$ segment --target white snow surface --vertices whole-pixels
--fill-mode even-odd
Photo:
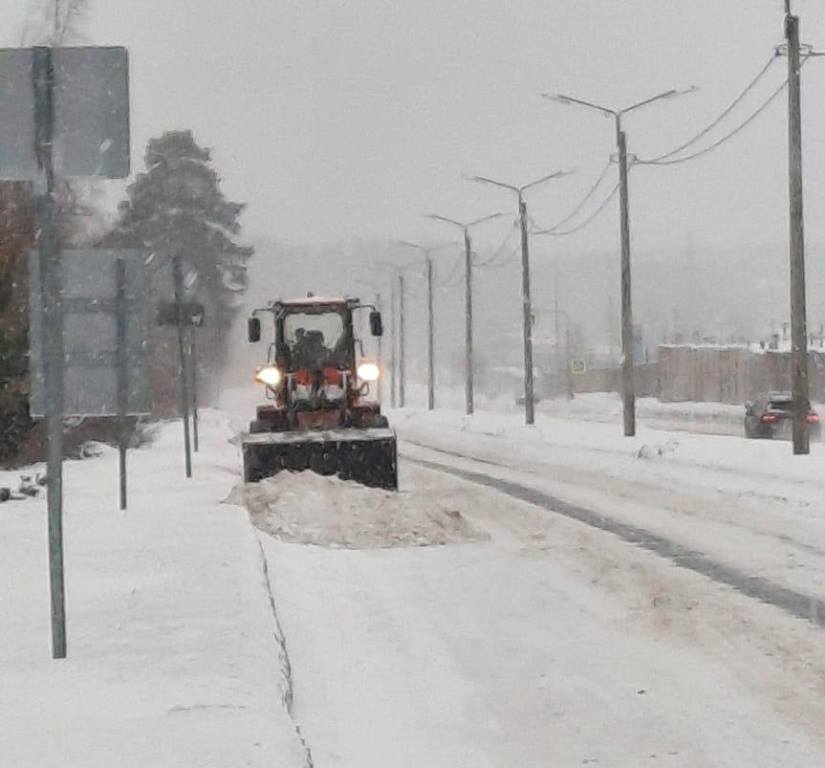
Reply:
[[[644,766],[821,766],[824,761],[821,632],[645,554],[613,538],[470,484],[461,483],[462,506],[472,523],[492,534],[489,542],[423,549],[340,550],[283,543],[264,537],[277,602],[290,649],[296,687],[295,712],[319,766],[466,768],[600,765],[625,768]],[[407,486],[456,494],[455,481],[442,475],[406,466]]]
[[[300,473],[284,472],[253,485],[241,486],[241,493],[232,496],[234,500],[245,501],[254,522],[260,529],[283,541],[354,549],[438,545],[485,538],[466,521],[457,504],[451,501],[451,494],[429,492],[425,489],[397,492],[365,487],[357,483],[319,475],[308,471]]]
[[[184,479],[181,424],[165,424],[153,446],[129,453],[130,504],[125,514],[117,510],[117,452],[107,448],[100,457],[65,464],[65,551],[68,625],[68,659],[54,662],[50,655],[45,498],[0,504],[0,765],[4,768],[175,768],[245,766],[297,768],[305,765],[305,752],[283,702],[289,686],[270,602],[259,545],[244,509],[220,503],[238,479],[237,454],[224,418],[216,413],[201,412],[201,449],[194,462],[194,480]],[[0,473],[0,485],[15,485],[19,473]]]
[[[306,766],[308,745],[317,768],[451,768],[660,765],[681,768],[818,767],[825,764],[825,647],[823,630],[599,530],[414,462],[421,459],[520,484],[659,534],[755,576],[816,596],[825,596],[825,446],[817,445],[809,458],[791,457],[789,444],[650,429],[643,417],[638,438],[621,438],[620,424],[540,412],[537,426],[525,427],[517,410],[478,413],[401,411],[389,414],[401,437],[401,494],[395,495],[305,473],[280,477],[230,495],[239,478],[237,441],[229,438],[251,418],[256,391],[227,393],[228,415],[204,411],[194,480],[184,480],[180,424],[163,425],[153,446],[130,453],[130,510],[116,511],[116,454],[108,448],[97,458],[66,464],[66,551],[70,658],[50,660],[44,499],[0,504],[0,764],[13,768]],[[235,503],[246,493],[259,531]],[[0,487],[17,476],[0,472]]]
[[[666,430],[651,429],[643,416],[637,439],[622,438],[620,420],[594,398],[598,418],[540,410],[537,426],[525,427],[519,410],[479,411],[471,419],[454,410],[389,412],[400,437],[402,489],[412,494],[447,494],[466,520],[491,539],[454,546],[414,549],[342,550],[286,543],[263,537],[279,611],[290,647],[296,686],[295,712],[319,766],[547,766],[600,765],[624,768],[658,764],[672,766],[822,766],[825,762],[825,651],[823,630],[607,534],[489,489],[417,466],[410,459],[439,463],[530,487],[657,533],[743,571],[816,596],[825,596],[825,507],[821,444],[806,458],[790,456],[790,445],[692,433],[695,424],[674,414]],[[732,408],[698,405],[699,411],[737,418]]]

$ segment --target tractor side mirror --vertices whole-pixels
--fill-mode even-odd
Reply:
[[[374,309],[370,314],[369,318],[371,333],[374,336],[379,337],[383,336],[383,326],[381,313]]]
[[[260,318],[253,317],[248,319],[248,339],[250,343],[258,342],[261,337],[261,329]]]

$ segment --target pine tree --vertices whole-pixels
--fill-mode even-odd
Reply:
[[[222,364],[227,336],[247,285],[247,262],[254,250],[239,243],[240,225],[238,219],[245,206],[226,199],[220,188],[220,178],[212,166],[210,152],[196,143],[191,131],[172,131],[149,141],[145,156],[146,168],[127,189],[128,198],[120,205],[120,220],[114,232],[106,240],[106,244],[118,247],[140,247],[147,251],[152,302],[172,299],[172,261],[177,255],[182,259],[188,298],[200,301],[205,305],[211,338],[209,346],[210,359],[203,360],[205,366],[215,369]]]
[[[245,205],[227,201],[220,189],[220,179],[211,165],[209,151],[197,145],[190,130],[166,133],[148,143],[145,159],[147,171],[139,175],[128,189],[128,200],[121,205],[121,220],[117,228],[117,236],[128,242],[139,244],[149,252],[152,274],[168,272],[172,259],[178,254],[186,266],[188,285],[211,306],[219,327],[226,327],[234,316],[239,297],[247,286],[246,263],[254,249],[236,243],[240,230],[238,219]]]

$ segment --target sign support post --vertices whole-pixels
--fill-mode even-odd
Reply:
[[[41,183],[38,200],[39,240],[39,259],[43,316],[44,385],[46,396],[45,412],[47,435],[47,491],[52,653],[54,659],[66,659],[65,592],[63,555],[62,502],[63,422],[63,357],[62,279],[57,246],[55,184],[52,152],[54,135],[54,69],[51,48],[39,47],[33,50],[32,70],[35,101],[35,145]]]
[[[198,396],[197,361],[196,338],[197,333],[195,326],[192,326],[190,332],[190,361],[192,381],[192,402],[193,410],[192,414],[193,422],[193,447],[195,453],[199,452],[199,429]]]
[[[127,457],[128,429],[127,418],[129,386],[128,375],[127,340],[127,329],[128,315],[126,297],[126,264],[124,258],[118,258],[116,262],[116,291],[117,353],[117,390],[118,412],[119,462],[119,484],[120,506],[121,511],[125,511],[127,507]]]
[[[182,414],[184,430],[185,456],[185,469],[187,478],[192,478],[192,463],[190,439],[189,414],[189,397],[187,379],[187,359],[184,340],[183,315],[182,301],[183,297],[183,281],[182,268],[180,256],[176,255],[173,260],[173,269],[174,291],[177,319],[177,329],[180,363],[180,377]]]

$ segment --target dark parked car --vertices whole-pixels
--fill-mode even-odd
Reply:
[[[745,434],[746,438],[789,439],[792,434],[792,395],[787,392],[774,392],[745,404]],[[821,428],[819,415],[812,410],[807,414],[807,420],[809,427],[809,435],[811,440],[819,440]]]

